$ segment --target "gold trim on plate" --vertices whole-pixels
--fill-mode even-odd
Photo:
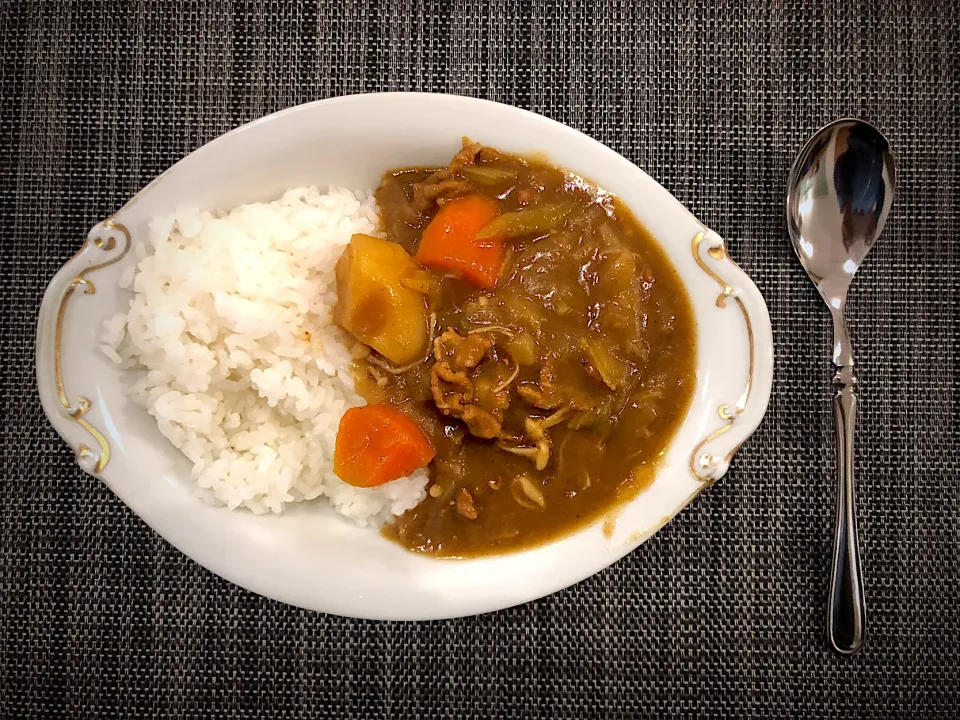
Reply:
[[[721,294],[717,297],[716,304],[718,308],[725,308],[728,298],[732,297],[743,315],[748,337],[749,351],[749,361],[747,379],[743,392],[735,405],[723,404],[718,409],[719,416],[726,423],[702,440],[694,449],[690,458],[690,469],[695,478],[709,486],[715,479],[712,474],[703,474],[702,470],[712,469],[718,459],[708,453],[701,455],[701,451],[707,444],[730,430],[738,418],[744,411],[752,389],[755,359],[755,343],[752,322],[745,306],[734,288],[709,267],[700,252],[700,246],[707,234],[701,230],[693,239],[692,244],[693,255],[700,268],[722,288]],[[722,242],[718,245],[711,246],[705,251],[712,259],[720,261],[730,259],[725,246]],[[741,443],[721,459],[728,464],[742,444]]]
[[[96,285],[87,277],[94,272],[119,262],[129,251],[131,244],[131,234],[125,226],[108,219],[102,225],[100,232],[85,243],[74,257],[77,257],[92,246],[99,250],[107,252],[116,249],[116,238],[109,230],[119,231],[124,236],[124,245],[120,253],[111,259],[82,270],[67,286],[60,301],[56,320],[54,349],[55,375],[59,399],[67,414],[89,433],[96,441],[100,449],[99,456],[88,444],[80,444],[77,450],[77,458],[86,469],[93,474],[98,474],[105,468],[110,458],[110,446],[105,436],[83,417],[91,407],[89,399],[78,395],[76,405],[70,402],[64,384],[62,370],[62,339],[64,318],[69,301],[77,289],[82,287],[84,294],[88,295],[96,293]],[[93,465],[88,464],[94,459]]]

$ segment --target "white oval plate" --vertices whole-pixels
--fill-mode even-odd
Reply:
[[[93,473],[163,537],[206,568],[247,589],[287,603],[336,614],[377,619],[438,619],[496,610],[541,597],[600,571],[650,537],[707,485],[725,473],[733,454],[759,424],[768,403],[772,376],[772,337],[768,312],[758,289],[728,256],[720,236],[705,228],[664,188],[613,150],[574,130],[533,113],[487,101],[444,95],[387,93],[344,97],[291,108],[231,131],[189,155],[143,189],[110,220],[93,227],[84,246],[51,280],[40,311],[36,349],[38,385],[44,410],[55,429],[76,452],[83,468]],[[582,175],[621,198],[662,245],[687,285],[697,321],[698,383],[690,411],[664,456],[652,486],[617,512],[614,533],[604,533],[602,520],[550,545],[510,555],[466,561],[436,560],[409,552],[317,505],[292,509],[278,517],[211,507],[194,496],[189,463],[159,432],[152,418],[123,395],[119,374],[99,352],[97,340],[103,320],[124,308],[127,301],[116,285],[121,271],[136,261],[129,243],[146,238],[149,220],[185,204],[213,210],[277,198],[287,188],[305,185],[374,188],[386,169],[415,165],[443,165],[458,148],[464,135],[509,152],[546,154],[550,161]]]

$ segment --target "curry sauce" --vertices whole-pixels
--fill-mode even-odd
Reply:
[[[430,341],[414,362],[402,367],[364,346],[357,348],[356,389],[370,403],[390,404],[416,421],[434,449],[426,498],[382,531],[411,550],[447,557],[466,557],[517,550],[554,539],[600,518],[606,511],[631,498],[651,482],[655,466],[685,417],[696,383],[696,331],[691,305],[680,278],[654,239],[622,203],[599,188],[559,168],[467,143],[446,169],[405,169],[387,173],[376,193],[384,237],[420,260],[427,229],[444,209],[467,198],[497,215],[475,237],[496,239],[500,260],[489,288],[483,275],[435,268],[404,284],[422,294]]]

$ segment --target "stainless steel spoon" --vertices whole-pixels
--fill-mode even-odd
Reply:
[[[816,132],[799,154],[787,179],[786,212],[789,235],[799,259],[831,312],[834,329],[833,362],[835,366],[833,409],[836,428],[838,489],[835,541],[828,602],[827,639],[836,652],[847,655],[860,651],[865,640],[865,611],[856,524],[853,451],[857,401],[856,397],[853,354],[844,316],[848,288],[857,269],[881,234],[893,201],[896,181],[894,160],[885,137],[869,123],[854,119],[841,119]]]

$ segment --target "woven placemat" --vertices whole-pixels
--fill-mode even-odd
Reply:
[[[3,475],[0,484],[0,717],[628,718],[724,715],[745,718],[956,717],[960,700],[960,486],[957,479],[960,285],[960,13],[950,0],[813,1],[653,0],[390,2],[1,0],[0,5],[0,264]],[[364,622],[314,614],[251,595],[195,565],[158,537],[100,483],[82,473],[43,417],[35,391],[32,345],[43,286],[97,222],[181,156],[232,127],[288,105],[352,92],[411,89],[471,94],[530,108],[586,132],[644,168],[721,235],[768,299],[776,342],[776,372],[769,414],[726,478],[650,541],[615,566],[567,591],[515,609],[475,618],[418,624]],[[861,535],[870,631],[869,648],[854,660],[828,653],[822,635],[833,509],[828,317],[784,238],[782,186],[794,153],[819,125],[846,114],[869,118],[888,134],[897,156],[900,187],[888,229],[856,281],[850,316],[861,384],[858,459]]]

